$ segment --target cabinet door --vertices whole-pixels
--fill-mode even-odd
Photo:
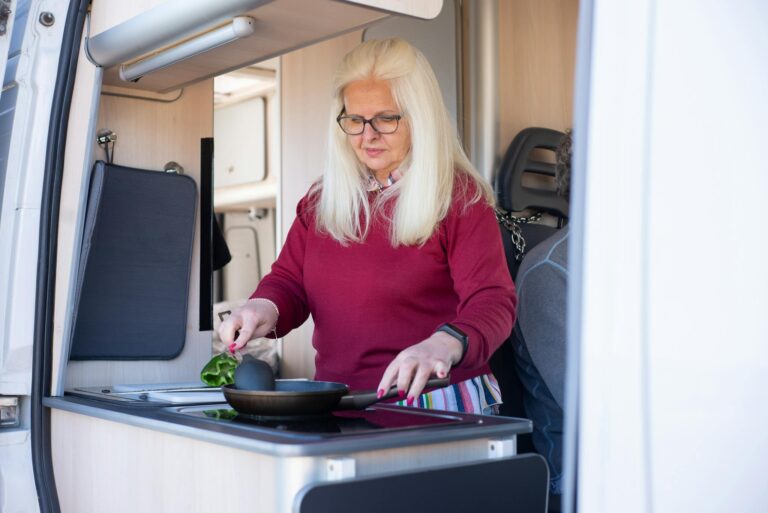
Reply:
[[[226,229],[225,236],[232,258],[231,262],[224,268],[224,300],[236,300],[248,298],[255,288],[261,278],[258,234],[254,228],[249,226],[233,226]]]
[[[226,187],[261,181],[265,178],[265,153],[266,123],[264,98],[258,97],[238,103],[217,108],[214,112],[214,179],[215,187]]]

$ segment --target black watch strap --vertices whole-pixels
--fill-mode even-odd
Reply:
[[[461,342],[462,346],[462,352],[461,356],[459,360],[454,366],[459,364],[464,358],[466,354],[468,346],[468,336],[461,330],[455,326],[449,323],[446,323],[437,328],[436,332],[442,331],[452,336]]]

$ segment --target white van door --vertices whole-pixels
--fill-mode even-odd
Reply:
[[[36,483],[36,466],[46,452],[34,449],[45,445],[34,425],[40,425],[40,395],[47,392],[33,385],[33,371],[39,246],[49,129],[63,35],[68,16],[69,2],[45,0],[0,0],[0,70],[4,85],[0,94],[0,511],[34,513],[41,511],[39,499],[47,498],[46,486],[38,490]]]
[[[18,347],[11,339],[11,292],[13,285],[9,282],[13,276],[13,243],[16,219],[14,212],[18,203],[15,198],[18,181],[9,165],[19,92],[17,73],[30,5],[30,0],[0,0],[0,75],[3,79],[0,95],[0,264],[2,271],[0,281],[0,367],[0,511],[39,511],[32,465],[29,404],[31,377],[31,348]]]

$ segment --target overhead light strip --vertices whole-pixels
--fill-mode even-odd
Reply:
[[[119,73],[121,80],[128,82],[136,82],[143,76],[178,63],[195,56],[251,35],[255,32],[255,22],[253,18],[245,16],[234,17],[231,23],[161,51],[148,57],[133,63],[120,66]]]
[[[88,36],[85,47],[87,56],[95,65],[107,68],[125,63],[226,23],[234,17],[249,14],[255,10],[275,0],[165,0],[154,7],[108,29]]]

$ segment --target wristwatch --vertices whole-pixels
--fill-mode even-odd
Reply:
[[[466,354],[468,346],[468,336],[461,330],[455,326],[449,323],[446,323],[437,328],[436,332],[442,331],[450,335],[460,341],[462,345],[462,351],[461,356],[454,366],[458,365],[464,358]]]

